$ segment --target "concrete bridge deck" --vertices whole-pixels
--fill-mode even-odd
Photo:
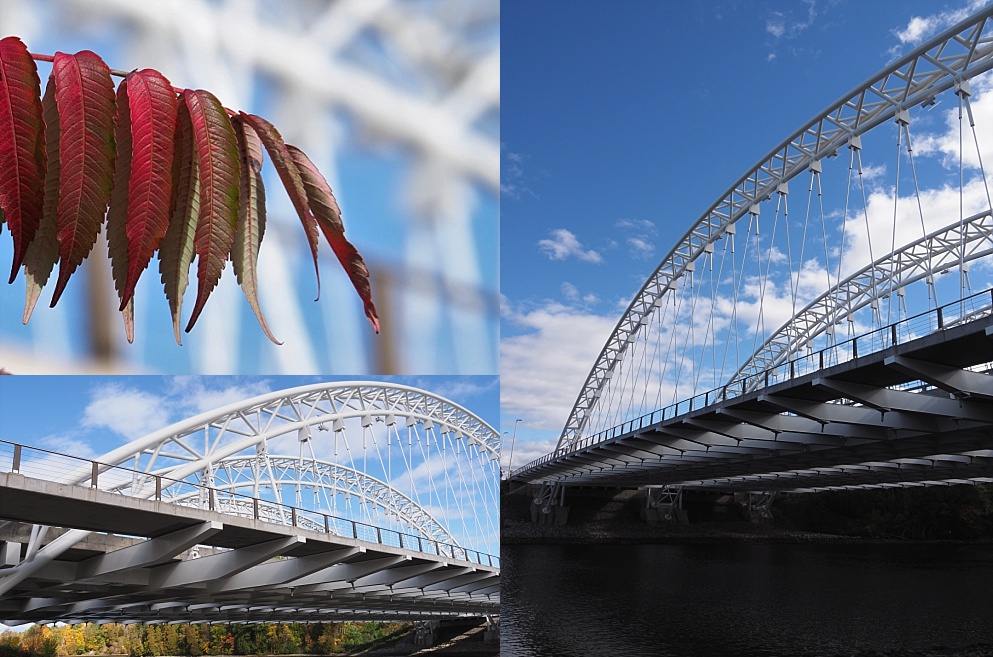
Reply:
[[[514,474],[515,481],[627,487],[673,485],[743,491],[814,490],[844,486],[911,485],[925,482],[974,480],[993,477],[993,375],[973,369],[993,361],[993,317],[988,316],[726,400],[724,400],[557,455]]]
[[[108,622],[231,621],[422,620],[499,614],[499,568],[491,566],[258,520],[119,495],[91,488],[56,483],[12,473],[0,473],[0,575],[25,557],[27,525],[38,524],[59,528],[45,538],[51,543],[81,529],[110,535],[94,534],[50,560],[35,560],[29,575],[0,597],[0,621],[10,624],[29,622]]]

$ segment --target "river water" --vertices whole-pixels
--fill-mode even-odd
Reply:
[[[738,656],[789,657],[883,654],[993,654],[993,545],[837,544],[822,545],[700,544],[696,545],[504,545],[501,552],[501,655],[521,657],[565,657],[590,655],[700,657]]]

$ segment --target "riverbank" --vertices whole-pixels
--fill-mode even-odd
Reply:
[[[501,502],[501,543],[506,545],[635,543],[648,544],[728,543],[807,544],[884,543],[908,543],[908,537],[889,535],[874,536],[828,531],[814,531],[798,525],[795,513],[777,512],[775,505],[773,523],[757,524],[745,520],[741,509],[729,496],[689,501],[689,524],[665,523],[649,525],[640,518],[639,511],[644,502],[643,492],[632,490],[584,489],[570,490],[566,501],[569,511],[567,524],[560,526],[539,525],[531,522],[531,496],[523,490],[511,494],[505,490]],[[912,542],[944,542],[993,543],[993,537],[961,539],[930,537],[926,540],[916,539]],[[833,528],[839,525],[833,522],[817,523]]]

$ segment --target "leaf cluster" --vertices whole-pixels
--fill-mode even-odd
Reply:
[[[339,206],[325,178],[302,150],[285,142],[272,124],[260,116],[227,110],[209,90],[175,89],[162,74],[152,68],[128,72],[115,90],[110,69],[100,57],[87,49],[74,54],[32,55],[17,36],[0,39],[0,227],[6,222],[13,241],[12,283],[23,266],[27,289],[23,321],[27,323],[56,265],[58,271],[51,303],[54,308],[74,271],[91,252],[105,223],[112,273],[129,342],[133,340],[133,299],[137,282],[157,252],[159,272],[172,317],[176,341],[181,344],[180,315],[193,259],[197,260],[197,297],[185,330],[191,331],[228,261],[266,336],[278,344],[266,322],[258,300],[258,256],[266,225],[265,191],[262,180],[263,150],[268,154],[304,228],[317,274],[319,234],[323,234],[362,300],[366,314],[378,333],[380,324],[371,296],[368,269],[355,247],[345,238]],[[43,97],[35,59],[53,62]]]

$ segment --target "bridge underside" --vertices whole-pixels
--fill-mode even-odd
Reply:
[[[0,621],[9,624],[32,622],[253,622],[355,620],[421,620],[499,614],[499,569],[451,558],[421,553],[255,520],[117,495],[0,472],[0,582],[11,567],[29,567],[27,576],[0,597]],[[51,560],[36,558],[23,562],[34,523],[51,526],[46,542],[66,541],[75,529],[95,532]]]
[[[993,376],[988,369],[993,357],[993,318],[987,317],[795,379],[724,401],[558,456],[514,477],[519,481],[630,487],[656,485],[679,485],[735,491],[812,491],[839,488],[896,486],[993,481]]]

